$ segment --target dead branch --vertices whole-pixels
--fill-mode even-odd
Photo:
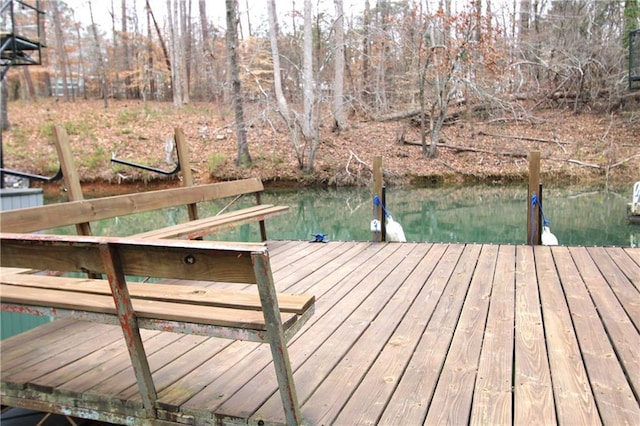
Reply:
[[[635,154],[631,156],[624,159],[609,166],[610,168],[617,167],[633,159],[638,158],[640,157],[640,154]]]
[[[392,121],[397,120],[409,118],[416,116],[420,114],[420,109],[415,109],[413,110],[403,111],[385,115],[376,117],[373,119],[378,122]]]
[[[521,158],[529,156],[525,153],[509,152],[505,152],[488,150],[472,147],[459,146],[455,145],[451,145],[443,143],[437,143],[435,146],[453,150],[457,152],[469,152],[484,153],[505,156]],[[422,146],[421,142],[408,141],[404,141],[405,144],[411,145]]]
[[[355,158],[356,161],[362,165],[368,170],[369,170],[373,169],[368,164],[360,159],[354,152],[350,150],[350,156],[345,168],[346,170],[347,175],[351,176],[351,172],[349,170],[352,159]]]
[[[489,133],[480,130],[479,135],[486,136],[502,138],[521,140],[544,143],[554,143],[560,145],[569,145],[571,142],[565,142],[554,139],[546,139],[530,137],[522,136],[516,136],[499,134]]]
[[[557,161],[568,162],[574,164],[580,165],[581,166],[599,169],[606,169],[608,170],[620,166],[633,159],[640,157],[640,153],[638,153],[610,165],[601,165],[588,163],[573,159],[566,159],[551,157],[545,157],[542,159],[553,161]]]

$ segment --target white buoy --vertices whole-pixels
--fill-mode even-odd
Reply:
[[[558,241],[556,237],[553,233],[551,233],[550,229],[548,226],[544,226],[541,238],[542,245],[547,246],[554,246],[558,245]]]
[[[386,221],[386,236],[388,241],[395,242],[406,242],[405,235],[402,226],[398,222],[394,221],[391,215],[388,215]]]

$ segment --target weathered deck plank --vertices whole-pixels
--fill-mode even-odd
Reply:
[[[428,253],[412,273],[407,282],[412,285],[420,285],[420,291],[416,297],[405,302],[411,305],[401,322],[385,345],[380,354],[338,416],[336,420],[338,424],[345,422],[341,419],[347,419],[355,424],[375,424],[391,396],[410,359],[411,355],[423,332],[439,296],[437,281],[444,282],[441,278],[443,274],[448,277],[452,268],[446,268],[446,262],[440,262],[446,250],[446,246],[438,245],[430,249]]]
[[[462,307],[474,266],[481,247],[475,246],[452,246],[454,253],[447,253],[447,257],[451,256],[454,260],[452,273],[434,285],[443,288],[418,345],[413,353],[407,370],[412,373],[403,375],[379,421],[382,424],[416,424],[424,422],[452,338],[454,329]]]
[[[640,332],[640,249],[439,244],[401,244],[342,242],[311,244],[307,242],[276,241],[269,244],[275,281],[279,291],[316,295],[316,313],[288,345],[304,419],[310,424],[370,425],[454,423],[489,424],[636,424],[640,415]],[[16,396],[42,395],[48,401],[31,401],[30,407],[44,409],[54,399],[85,416],[97,411],[114,422],[132,418],[143,412],[120,328],[65,320],[49,324],[1,342],[2,403],[27,403]],[[159,394],[159,407],[166,419],[192,416],[199,422],[232,421],[276,423],[284,421],[268,345],[144,330],[143,339]]]
[[[514,424],[553,424],[556,420],[555,406],[553,400],[553,393],[546,346],[544,336],[544,328],[540,302],[539,290],[536,275],[536,268],[533,250],[528,247],[518,246],[516,252],[516,297],[514,375]]]
[[[598,425],[600,421],[585,367],[581,358],[579,344],[574,330],[570,312],[566,302],[550,249],[546,247],[535,247],[535,254],[537,276],[539,285],[546,340],[553,385],[553,391],[559,423],[564,424],[576,423],[587,425]]]
[[[458,320],[449,352],[437,383],[447,383],[447,386],[437,386],[425,423],[430,424],[460,424],[467,423],[470,416],[474,386],[489,304],[489,299],[495,269],[498,246],[483,246],[476,265],[464,303],[463,309]]]
[[[494,275],[489,309],[474,391],[474,399],[470,421],[470,425],[504,425],[511,424],[513,411],[512,396],[512,374],[514,343],[515,300],[515,246],[500,246]]]

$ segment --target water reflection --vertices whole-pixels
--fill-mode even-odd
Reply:
[[[419,189],[389,188],[387,192],[387,209],[402,226],[408,241],[479,243],[526,243],[527,192],[525,186],[473,186],[467,187],[425,188]],[[289,205],[292,210],[287,214],[268,219],[267,232],[270,239],[287,240],[312,240],[315,233],[324,233],[329,240],[358,241],[371,240],[370,223],[373,218],[373,202],[369,188],[340,188],[320,190],[314,189],[268,191],[262,196],[263,203]],[[551,229],[562,245],[589,245],[628,246],[640,237],[640,226],[629,224],[626,218],[626,204],[630,198],[630,188],[602,191],[573,188],[547,188],[544,193],[543,206],[546,218],[550,220]],[[185,207],[123,217],[92,224],[95,235],[128,235],[188,220]],[[256,224],[242,226],[215,235],[216,240],[259,241],[259,230]],[[214,215],[225,207],[224,201],[199,206],[200,217]],[[76,233],[73,226],[56,232]],[[246,200],[238,206],[249,206],[253,200]]]

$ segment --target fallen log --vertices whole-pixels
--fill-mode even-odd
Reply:
[[[566,142],[553,139],[547,139],[531,137],[523,136],[515,136],[511,135],[497,134],[480,131],[478,135],[485,136],[521,140],[544,143],[553,143],[561,145],[569,145],[571,142]]]
[[[443,143],[437,143],[435,146],[453,150],[459,152],[469,152],[484,153],[505,156],[520,158],[527,157],[528,153],[509,152],[499,151],[495,151],[472,147],[452,145],[447,144]],[[421,142],[407,141],[402,142],[407,145],[422,146]]]

